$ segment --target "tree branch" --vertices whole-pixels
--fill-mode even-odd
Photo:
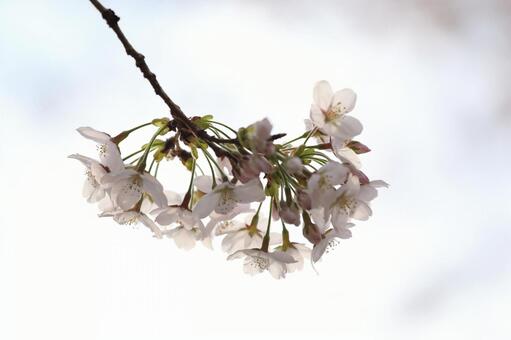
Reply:
[[[111,29],[113,30],[125,49],[126,53],[134,59],[136,65],[140,70],[145,78],[148,80],[154,91],[165,103],[169,108],[172,116],[182,128],[187,128],[195,135],[200,137],[208,142],[237,144],[238,143],[237,139],[222,139],[211,136],[204,131],[200,131],[194,123],[188,118],[177,104],[175,104],[162,88],[157,79],[155,74],[151,71],[145,60],[145,56],[135,50],[120,28],[118,23],[120,19],[113,10],[105,8],[98,0],[89,0],[101,14],[103,18]],[[214,147],[212,148],[216,151]]]
[[[148,81],[156,94],[163,100],[170,110],[171,116],[175,119],[178,126],[189,131],[194,135],[204,140],[214,150],[217,155],[224,152],[213,143],[221,144],[224,143],[240,145],[239,141],[235,138],[231,139],[222,139],[210,135],[205,131],[200,129],[188,118],[177,104],[173,102],[163,89],[158,81],[156,76],[150,69],[145,61],[145,57],[134,48],[123,33],[118,23],[120,19],[113,10],[106,8],[97,0],[90,0],[93,6],[99,11],[109,27],[113,30],[125,49],[126,53],[134,59],[136,65],[140,70],[143,75]],[[272,140],[282,137],[284,135],[281,134],[272,136]]]

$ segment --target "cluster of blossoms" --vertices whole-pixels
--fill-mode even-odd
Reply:
[[[388,186],[383,180],[370,181],[362,171],[359,155],[370,151],[368,147],[353,139],[362,132],[362,124],[349,114],[355,106],[356,96],[350,88],[333,92],[328,82],[320,81],[315,85],[310,113],[310,120],[306,120],[306,132],[293,140],[278,143],[286,134],[272,134],[272,126],[268,118],[237,130],[214,120],[212,116],[192,117],[184,122],[174,117],[158,119],[123,132],[114,137],[87,127],[78,128],[80,134],[98,144],[99,160],[76,154],[69,157],[79,160],[86,168],[86,177],[83,194],[89,203],[98,203],[101,217],[111,217],[121,225],[144,224],[156,238],[171,238],[179,248],[192,249],[198,242],[212,248],[213,238],[221,238],[221,249],[228,253],[228,260],[244,258],[244,272],[252,274],[268,271],[274,278],[283,278],[287,273],[302,269],[306,259],[316,262],[342,239],[350,238],[353,221],[366,221],[372,214],[370,203],[377,195],[377,188]],[[177,159],[190,173],[189,188],[181,195],[165,190],[157,178],[160,163]],[[119,145],[133,132],[147,126],[153,126],[157,130],[146,145],[122,158]],[[292,241],[290,233],[293,229],[299,231]],[[262,208],[266,200],[268,207]]]

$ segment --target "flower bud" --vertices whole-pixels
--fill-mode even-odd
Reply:
[[[293,157],[289,159],[288,159],[285,164],[288,171],[291,175],[299,174],[303,173],[303,168],[304,170],[303,164],[300,158],[298,157]]]
[[[296,195],[298,203],[301,208],[305,210],[310,210],[312,207],[312,203],[310,195],[305,191],[299,189]]]
[[[360,154],[366,153],[371,151],[367,146],[357,141],[352,141],[347,144],[347,145],[348,148],[352,149],[355,153]]]
[[[322,237],[321,233],[319,229],[316,224],[310,223],[306,223],[303,228],[303,236],[310,242],[315,245],[319,243],[321,241]]]
[[[300,216],[299,211],[295,205],[293,204],[289,206],[284,201],[280,201],[280,206],[279,215],[284,222],[290,224],[295,224],[293,225],[299,226],[301,222],[300,220]]]

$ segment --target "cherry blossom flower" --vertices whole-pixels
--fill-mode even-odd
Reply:
[[[328,253],[337,247],[339,243],[336,238],[346,239],[350,239],[352,235],[349,229],[355,225],[350,223],[351,224],[344,224],[343,228],[335,229],[330,229],[321,235],[321,239],[318,243],[314,244],[311,254],[311,259],[313,263],[317,262],[322,257],[324,253]]]
[[[272,172],[273,168],[270,162],[264,157],[256,154],[256,155],[245,156],[240,160],[240,165],[233,169],[233,173],[237,179],[244,183],[245,183],[255,178],[259,178],[259,175],[262,173],[268,174]]]
[[[67,157],[78,160],[87,168],[86,173],[86,179],[83,188],[82,193],[89,203],[95,203],[101,201],[105,196],[105,192],[104,188],[100,184],[101,179],[108,171],[97,161],[91,158],[77,154],[74,154]]]
[[[149,196],[152,201],[159,207],[165,207],[167,204],[167,199],[164,193],[162,185],[151,175],[147,172],[141,173],[132,168],[127,168],[118,173],[108,174],[102,177],[101,184],[112,190],[111,191],[110,196],[115,206],[125,211],[132,209],[142,198],[145,195]]]
[[[250,275],[253,275],[267,271],[276,279],[286,278],[285,276],[288,271],[287,265],[298,262],[290,255],[280,251],[268,252],[258,249],[243,249],[232,254],[226,259],[230,260],[242,258],[244,259],[244,272]]]
[[[232,253],[242,249],[246,249],[257,248],[261,246],[267,223],[267,219],[261,219],[257,218],[254,222],[254,214],[250,214],[246,216],[245,221],[231,220],[219,223],[215,231],[216,236],[226,235],[222,240],[222,250],[228,253]],[[272,241],[275,240],[271,238]]]
[[[331,208],[332,224],[337,231],[345,226],[349,218],[363,221],[368,219],[372,215],[372,211],[368,203],[377,196],[377,192],[376,188],[382,186],[388,186],[384,181],[378,181],[361,186],[358,177],[350,174],[345,184],[343,185],[336,191],[334,200]]]
[[[288,205],[285,201],[281,201],[279,205],[278,212],[279,216],[285,223],[292,224],[299,226],[301,222],[300,217],[300,212],[298,208],[295,204]]]
[[[81,127],[76,130],[82,135],[82,136],[97,143],[98,143],[98,148],[100,161],[103,165],[107,167],[108,171],[114,173],[118,172],[125,168],[122,160],[118,146],[112,141],[111,136],[103,132],[101,132],[89,127]]]
[[[262,202],[265,198],[265,194],[259,179],[254,179],[242,185],[236,185],[229,182],[225,182],[218,185],[211,191],[201,198],[192,210],[200,218],[204,218],[211,214],[214,211],[220,214],[226,214],[230,212],[235,208],[237,204],[241,203]]]
[[[171,226],[174,228],[163,228],[162,233],[163,235],[173,239],[177,247],[182,249],[189,250],[195,246],[197,240],[203,239],[205,229],[203,223],[188,209],[178,206],[168,206],[170,207],[157,209],[151,213],[157,214],[156,221],[159,225],[166,226]]]
[[[291,263],[286,264],[287,272],[290,273],[302,270],[304,266],[304,263],[306,259],[310,258],[311,253],[311,249],[304,245],[305,244],[291,242],[284,251],[282,245],[274,249],[277,251],[281,251],[286,254],[290,255],[297,262]]]
[[[265,118],[249,126],[245,130],[247,143],[249,147],[253,152],[265,155],[269,155],[274,153],[275,148],[271,139],[271,135],[272,125],[268,119]]]
[[[319,227],[324,227],[328,224],[329,207],[336,194],[336,189],[335,187],[345,182],[349,172],[349,168],[337,162],[330,161],[311,176],[308,182],[308,186],[307,191],[310,196],[312,204],[311,215]]]
[[[315,86],[313,95],[314,101],[311,107],[310,117],[314,125],[327,135],[339,138],[343,140],[350,139],[355,136],[360,134],[362,130],[362,126],[358,119],[345,115],[353,110],[356,102],[356,94],[350,89],[343,89],[334,93],[331,88],[330,84],[326,81],[320,81]]]
[[[133,210],[127,211],[118,210],[114,212],[105,212],[99,215],[101,217],[112,217],[118,224],[123,225],[133,226],[141,223],[149,229],[153,233],[154,237],[158,238],[162,238],[163,234],[158,226],[144,213],[140,211]]]
[[[332,151],[336,157],[344,163],[350,164],[357,169],[360,169],[362,165],[357,153],[348,146],[350,141],[348,140],[343,140],[339,138],[332,137],[331,139]]]
[[[157,238],[162,238],[162,234],[159,227],[147,216],[147,213],[153,209],[156,204],[147,198],[141,198],[134,207],[126,211],[121,209],[115,205],[107,194],[105,198],[99,203],[100,208],[102,211],[99,215],[99,217],[112,217],[114,221],[121,225],[128,226],[135,226],[140,223],[147,227],[153,234]]]
[[[303,163],[299,157],[293,157],[289,159],[288,159],[285,164],[287,170],[289,174],[295,175],[303,173],[304,169]]]

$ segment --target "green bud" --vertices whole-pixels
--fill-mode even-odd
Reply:
[[[160,128],[168,124],[170,120],[169,118],[165,117],[163,118],[153,119],[152,122],[153,125]]]

